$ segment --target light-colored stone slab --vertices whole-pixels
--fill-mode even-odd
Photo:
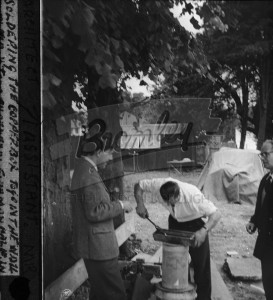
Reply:
[[[211,271],[212,291],[212,300],[233,300],[233,298],[230,293],[219,272],[213,260],[211,258]]]
[[[232,257],[239,257],[240,256],[238,252],[236,251],[228,251],[226,252],[227,256]]]
[[[254,284],[251,284],[250,287],[259,294],[264,295],[265,295],[265,293],[262,282],[258,282]]]
[[[228,257],[225,263],[229,271],[231,276],[235,279],[244,280],[261,280],[262,276],[261,272],[261,268],[260,261],[254,257],[240,258],[232,257]]]
[[[136,261],[138,259],[142,259],[146,262],[149,262],[152,257],[151,255],[144,253],[139,253],[130,260],[132,261]]]

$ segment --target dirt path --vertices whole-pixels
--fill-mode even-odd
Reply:
[[[223,265],[225,260],[227,251],[237,251],[239,255],[248,257],[252,255],[255,243],[256,235],[248,235],[245,230],[245,225],[254,211],[254,206],[247,204],[232,204],[221,202],[215,203],[223,216],[215,229],[210,233],[211,255],[228,288],[235,300],[247,299],[248,300],[263,300],[266,298],[249,287],[254,282],[244,282],[232,280],[223,269]],[[142,240],[142,251],[149,254],[154,254],[156,250],[160,247],[161,243],[154,241],[152,235],[155,229],[148,221],[142,219],[136,215],[135,219],[136,225],[136,236]],[[161,177],[165,177],[169,176],[168,172],[148,172],[144,173],[127,174],[125,177],[125,197],[135,205],[135,201],[133,195],[133,189],[134,183],[143,178]],[[148,196],[146,204],[151,219],[157,224],[163,228],[167,228],[167,222],[168,212],[160,205],[151,201]],[[188,173],[184,173],[182,178],[181,174],[171,173],[172,177],[185,181],[189,183],[196,184],[200,173],[196,171]]]

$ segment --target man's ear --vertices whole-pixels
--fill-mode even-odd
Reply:
[[[96,156],[98,156],[98,158],[101,154],[102,152],[103,151],[100,150],[96,151]]]

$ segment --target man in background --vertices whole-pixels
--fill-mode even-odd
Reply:
[[[262,278],[266,299],[271,300],[273,299],[273,140],[266,140],[262,146],[260,156],[263,162],[265,168],[269,170],[269,171],[262,179],[259,186],[255,211],[246,227],[247,233],[253,234],[258,229],[258,234],[254,251],[254,256],[261,260]]]

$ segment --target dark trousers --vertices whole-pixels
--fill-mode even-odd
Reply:
[[[197,288],[196,293],[197,291],[197,296],[196,300],[211,300],[211,280],[210,257],[210,253],[209,240],[207,236],[203,244],[199,247],[194,248],[189,246],[189,251],[191,258],[194,271],[194,278]],[[169,229],[195,232],[200,229],[201,229],[204,224],[202,218],[187,222],[179,222],[170,215],[169,218]]]
[[[119,267],[117,258],[109,260],[103,261],[96,261],[88,259],[84,260],[87,271],[89,277],[90,285],[90,290],[89,299],[103,300],[126,300],[126,294],[124,284],[121,275]]]
[[[263,254],[262,255],[261,259],[262,277],[263,284],[265,292],[266,299],[269,300],[273,300],[273,242],[272,245],[265,245]]]

